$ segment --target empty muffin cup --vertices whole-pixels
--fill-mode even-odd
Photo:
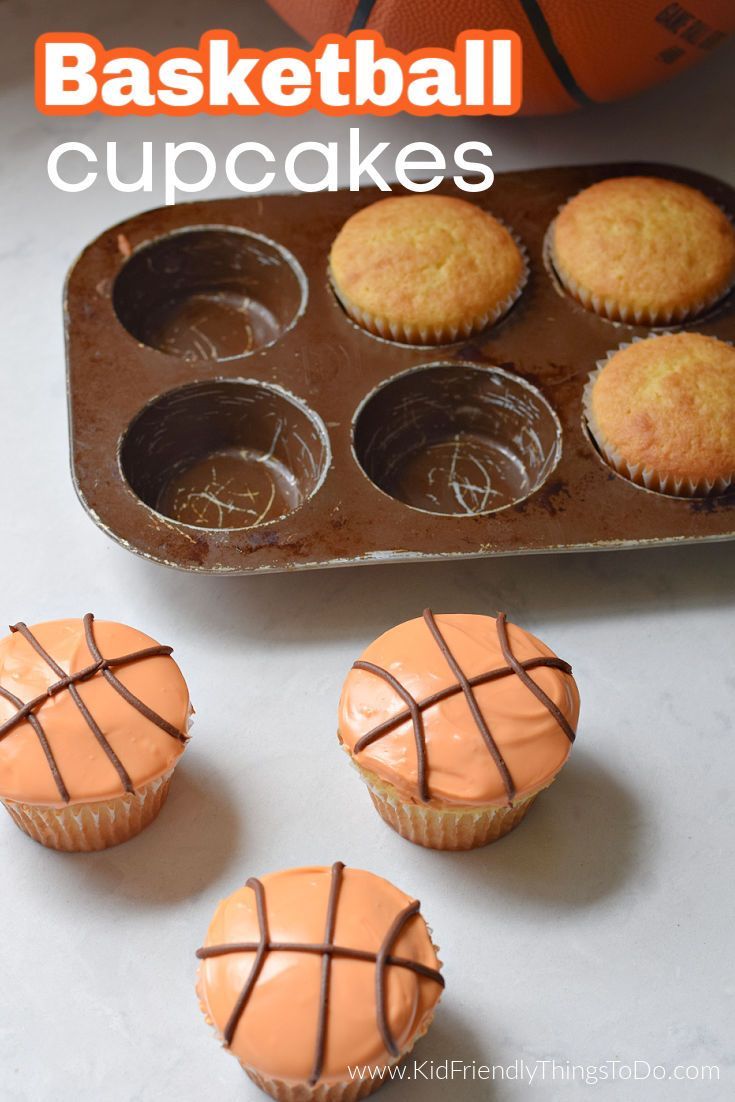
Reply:
[[[180,523],[208,529],[243,529],[283,518],[299,509],[320,487],[330,464],[330,450],[327,432],[319,416],[281,387],[250,380],[219,380],[199,382],[168,392],[147,405],[132,422],[120,445],[120,466],[129,485],[147,506]]]
[[[537,388],[501,368],[469,364],[438,363],[414,368],[387,380],[368,395],[357,411],[353,427],[353,452],[364,473],[384,493],[415,509],[436,514],[457,516],[488,514],[518,502],[539,489],[558,462],[561,451],[561,427],[554,411]]]
[[[293,326],[306,305],[306,277],[294,257],[273,241],[238,228],[206,227],[176,231],[139,248],[123,266],[114,284],[113,302],[119,321],[137,341],[162,352],[189,360],[216,361],[246,355],[272,344]]]

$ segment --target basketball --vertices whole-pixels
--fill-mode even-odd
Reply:
[[[469,29],[517,31],[523,43],[523,115],[563,113],[584,105],[621,99],[674,76],[704,58],[735,29],[735,2],[731,0],[685,0],[668,4],[665,0],[270,0],[271,6],[303,37],[313,44],[321,35],[365,29],[380,32],[389,46],[405,52],[424,47],[453,48],[457,34]]]

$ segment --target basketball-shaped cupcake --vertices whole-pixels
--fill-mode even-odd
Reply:
[[[362,328],[386,338],[409,344],[441,344],[468,337],[498,320],[509,309],[522,290],[528,272],[524,255],[508,229],[491,215],[472,203],[448,196],[416,195],[383,199],[360,210],[345,223],[331,247],[329,265],[332,287],[345,310]]]
[[[344,685],[339,708],[339,740],[366,783],[373,802],[383,819],[405,838],[431,848],[456,850],[473,848],[499,839],[520,822],[539,793],[551,784],[569,755],[579,714],[579,694],[569,665],[531,634],[499,617],[467,614],[435,615],[427,609],[423,616],[397,626],[378,638],[353,665]]]
[[[453,48],[458,35],[467,30],[512,30],[520,36],[523,50],[523,114],[550,114],[564,112],[594,102],[607,102],[623,98],[667,79],[702,60],[735,28],[735,5],[729,0],[691,0],[679,5],[658,0],[608,0],[598,3],[582,0],[425,0],[420,4],[397,0],[269,0],[272,7],[311,43],[321,35],[365,29],[382,33],[390,47],[406,52],[423,47]]]
[[[69,851],[99,850],[127,840],[154,820],[166,798],[173,770],[185,748],[192,711],[186,683],[168,648],[135,629],[116,623],[96,620],[89,614],[82,619],[56,620],[30,627],[18,622],[0,642],[0,798],[21,830],[47,847]]]
[[[618,177],[598,182],[575,195],[560,211],[549,233],[550,259],[565,289],[587,308],[611,320],[664,326],[693,317],[712,306],[730,290],[735,280],[735,228],[723,211],[700,191],[674,181],[653,177]]]
[[[649,489],[678,496],[702,496],[723,491],[735,481],[735,348],[721,340],[698,333],[683,332],[652,337],[625,345],[601,362],[586,386],[584,396],[585,417],[593,438],[606,461],[625,477]]]
[[[331,867],[295,868],[252,879],[218,905],[201,950],[197,987],[202,1013],[256,1085],[283,1102],[347,1102],[372,1093],[429,1027],[444,985],[437,955],[418,903],[378,875],[336,863]]]

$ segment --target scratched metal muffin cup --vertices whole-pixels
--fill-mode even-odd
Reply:
[[[150,403],[136,417],[122,440],[119,459],[122,473],[137,496],[155,512],[181,525],[211,529],[246,529],[283,518],[297,511],[320,489],[331,461],[327,430],[319,417],[296,397],[276,385],[243,379],[221,379],[195,383],[166,393]]]
[[[297,260],[279,244],[255,233],[232,227],[204,226],[175,232],[143,245],[130,256],[115,279],[112,301],[119,321],[140,344],[187,361],[221,361],[250,354],[271,345],[295,325],[307,305],[307,280]]]
[[[541,487],[555,467],[561,454],[561,427],[556,414],[539,390],[523,379],[503,369],[467,363],[434,363],[410,369],[385,381],[364,399],[353,421],[353,447],[355,458],[370,481],[388,496],[422,512],[459,517],[489,514],[520,502]]]

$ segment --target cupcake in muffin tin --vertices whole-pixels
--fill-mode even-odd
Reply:
[[[499,220],[468,201],[446,196],[416,195],[378,200],[355,214],[345,223],[331,247],[329,269],[332,286],[347,314],[361,327],[384,338],[408,344],[436,345],[464,339],[494,323],[508,311],[520,294],[527,278],[526,254],[512,233]]]
[[[684,332],[657,336],[623,345],[599,364],[591,376],[584,391],[585,418],[591,434],[605,460],[620,474],[647,489],[678,496],[701,496],[725,491],[735,479],[735,348],[723,341],[697,333]]]
[[[586,308],[609,319],[634,324],[664,326],[694,318],[725,296],[735,283],[735,229],[724,211],[698,190],[670,180],[653,177],[618,177],[601,181],[576,194],[561,209],[549,232],[550,260],[565,290]]]

